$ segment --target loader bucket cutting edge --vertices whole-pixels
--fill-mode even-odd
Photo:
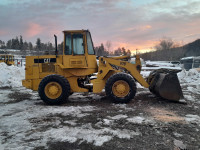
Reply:
[[[149,88],[151,92],[155,94],[156,95],[168,100],[179,101],[182,99],[183,99],[183,95],[181,87],[176,73],[157,73],[153,78]]]

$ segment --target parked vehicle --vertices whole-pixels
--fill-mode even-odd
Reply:
[[[182,67],[183,68],[186,70],[188,70],[194,68],[200,68],[200,56],[195,57],[193,56],[191,57],[185,57],[180,60]]]
[[[13,55],[9,55],[1,54],[0,57],[0,63],[3,62],[7,64],[8,65],[14,65],[15,64],[14,60],[14,56]]]

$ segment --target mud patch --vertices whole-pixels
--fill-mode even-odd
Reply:
[[[163,122],[169,123],[167,122],[173,122],[186,123],[184,118],[176,114],[176,113],[169,110],[168,110],[161,108],[152,108],[147,111],[150,112],[156,120]]]
[[[12,87],[8,86],[4,86],[6,87],[0,87],[0,91],[2,88],[3,90],[6,89],[12,89]]]
[[[16,103],[20,102],[24,100],[30,99],[32,95],[29,93],[21,93],[16,91],[16,92],[8,94],[8,98],[13,99],[5,103],[7,104]]]

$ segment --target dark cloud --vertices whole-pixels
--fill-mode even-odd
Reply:
[[[95,45],[98,45],[102,42],[109,40],[113,42],[113,46],[117,47],[122,43],[129,48],[135,48],[133,47],[141,44],[145,47],[151,46],[151,41],[153,43],[164,36],[168,36],[176,40],[186,40],[188,41],[193,40],[194,36],[188,36],[200,31],[199,25],[200,21],[200,3],[196,0],[178,0],[174,1],[168,0],[153,0],[144,2],[128,0],[55,0],[46,0],[42,1],[38,0],[33,1],[27,0],[18,1],[16,0],[8,0],[8,4],[0,4],[0,34],[0,39],[6,40],[17,35],[23,35],[29,40],[34,41],[37,37],[41,37],[42,41],[46,42],[49,41],[53,41],[52,35],[55,33],[59,35],[59,39],[61,42],[62,36],[61,30],[76,29],[90,29],[93,36]]]

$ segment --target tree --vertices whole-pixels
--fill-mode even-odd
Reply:
[[[12,40],[8,40],[6,44],[7,49],[11,49],[12,45]]]
[[[121,54],[123,53],[121,48],[118,48],[118,49],[114,51],[114,55],[117,56],[123,55]]]
[[[29,49],[29,44],[25,41],[23,44],[23,49],[25,50]]]
[[[5,42],[0,40],[0,48],[2,49],[6,48],[5,43]]]
[[[36,45],[36,50],[41,50],[41,42],[40,38],[37,38]]]
[[[24,48],[23,43],[24,45],[23,40],[23,39],[21,35],[20,35],[19,48],[21,50]]]
[[[111,44],[112,46],[111,41],[107,41],[106,43],[107,51],[110,52]]]
[[[31,42],[28,43],[28,48],[29,50],[33,50],[33,46]]]
[[[19,47],[20,43],[19,45],[19,40],[17,36],[16,38],[11,40],[12,41],[11,44],[11,49],[15,49],[19,50],[20,46]]]
[[[160,40],[159,44],[155,46],[156,50],[168,50],[172,48],[174,48],[175,44],[172,40],[172,39],[164,37],[164,38]]]
[[[131,52],[128,48],[127,53],[127,55],[131,56]]]
[[[59,44],[58,45],[58,54],[62,54],[63,50],[63,41]]]
[[[127,55],[126,49],[123,47],[122,48],[122,53],[123,55]]]

